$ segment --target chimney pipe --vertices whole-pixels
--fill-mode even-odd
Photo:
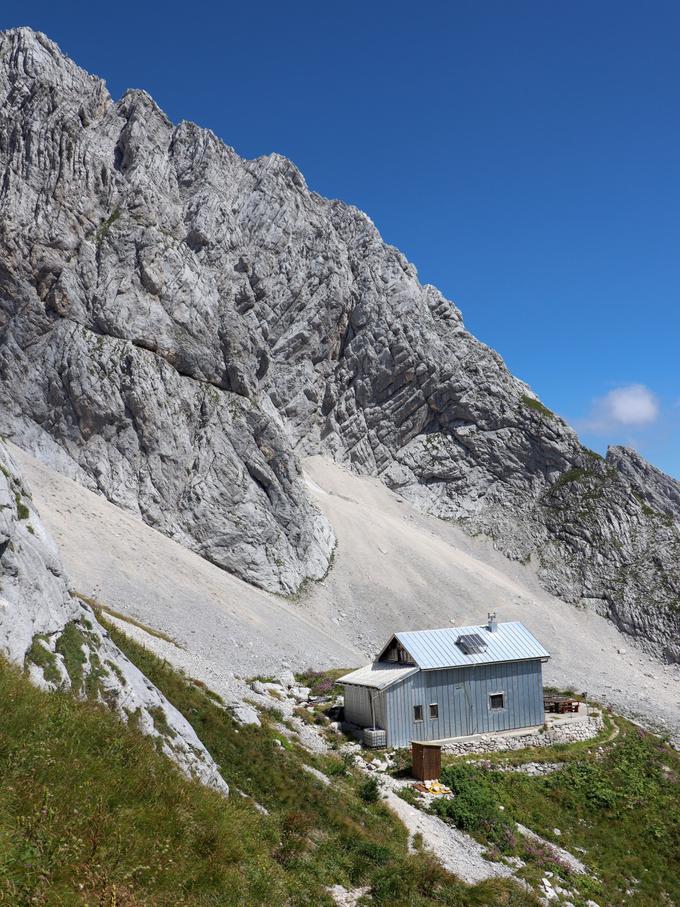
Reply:
[[[496,612],[488,612],[488,622],[487,626],[489,631],[493,633],[497,631],[497,627]]]

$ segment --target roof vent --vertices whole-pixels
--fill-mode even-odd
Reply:
[[[488,612],[488,621],[487,628],[491,633],[496,632],[497,628],[496,612]]]
[[[467,634],[459,636],[456,643],[461,650],[466,654],[478,654],[483,653],[486,649],[487,645],[483,638],[478,634],[474,633],[475,634]]]

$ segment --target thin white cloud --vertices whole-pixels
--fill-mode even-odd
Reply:
[[[657,397],[643,384],[632,384],[626,386],[615,388],[605,395],[594,399],[589,416],[578,426],[583,430],[595,433],[607,433],[617,429],[632,429],[648,426],[657,421],[660,409]]]

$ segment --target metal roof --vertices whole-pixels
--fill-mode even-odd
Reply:
[[[551,655],[526,628],[519,622],[498,623],[495,631],[491,632],[486,626],[451,627],[440,629],[394,633],[394,636],[410,655],[417,666],[423,670],[542,658],[547,658]],[[479,634],[487,645],[484,651],[466,654],[457,644],[458,637],[471,634]]]
[[[374,662],[339,678],[338,683],[369,687],[375,689],[384,689],[392,684],[405,678],[418,671],[418,667],[411,665],[403,665]]]

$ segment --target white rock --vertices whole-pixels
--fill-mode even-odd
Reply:
[[[240,703],[232,706],[231,711],[235,719],[239,724],[246,725],[253,725],[260,726],[261,724],[259,716],[255,708],[244,703]]]
[[[265,691],[276,696],[281,696],[285,695],[284,687],[280,683],[270,682],[266,682],[262,684]]]
[[[286,670],[279,673],[276,678],[283,688],[289,689],[296,685],[296,680],[293,672],[289,670]]]
[[[297,686],[299,687],[291,687],[290,694],[299,702],[307,702],[311,694],[311,688],[305,687]]]

